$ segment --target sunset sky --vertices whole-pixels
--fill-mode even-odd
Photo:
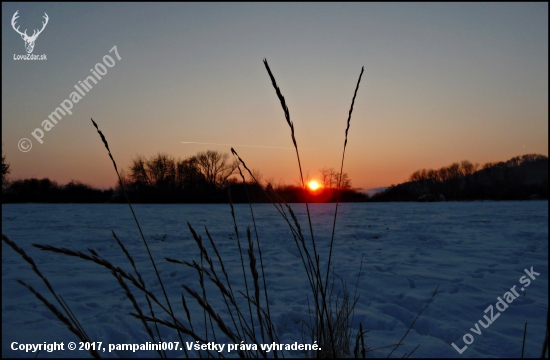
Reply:
[[[464,159],[482,164],[528,153],[548,154],[548,3],[399,4],[393,3],[166,3],[156,4],[82,3],[2,3],[2,149],[12,167],[11,179],[47,177],[62,184],[74,179],[99,187],[115,186],[116,176],[108,155],[89,118],[93,118],[105,135],[119,167],[127,169],[135,155],[151,156],[161,151],[182,158],[210,149],[230,153],[230,145],[186,144],[181,142],[232,144],[247,165],[260,171],[264,178],[296,185],[299,174],[288,125],[262,60],[266,58],[290,109],[304,171],[312,178],[319,178],[319,168],[340,166],[347,116],[361,67],[365,68],[352,116],[344,167],[354,186],[366,189],[404,182],[413,171],[423,168],[438,168]],[[99,80],[50,131],[44,131],[42,123],[90,74],[109,54],[115,62]],[[24,40],[12,29],[11,20],[17,10],[19,30],[31,35],[34,29],[40,29],[46,12],[50,21],[37,39],[33,55],[47,54],[47,61],[13,60],[26,53]],[[32,150],[22,153],[17,147],[22,137],[32,141]],[[31,134],[37,127],[44,132],[42,144]],[[110,50],[116,45],[120,60]]]

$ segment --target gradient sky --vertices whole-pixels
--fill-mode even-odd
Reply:
[[[463,159],[481,163],[504,160],[527,153],[548,154],[548,3],[396,4],[372,3],[134,3],[2,3],[2,149],[12,167],[11,179],[48,177],[62,184],[75,179],[99,187],[115,186],[116,175],[103,145],[89,119],[93,117],[105,135],[119,168],[126,168],[138,153],[147,157],[163,151],[181,159],[209,149],[230,152],[230,145],[181,144],[181,141],[232,144],[248,166],[259,170],[265,177],[295,185],[299,175],[295,152],[289,149],[243,147],[238,144],[291,148],[292,143],[285,117],[262,61],[266,57],[289,108],[299,146],[304,172],[317,179],[322,166],[339,168],[348,111],[362,65],[365,69],[352,116],[344,167],[355,187],[371,188],[404,182],[413,171],[423,168],[438,168]],[[74,90],[73,86],[90,75],[90,71],[116,45],[121,58],[83,98],[44,137],[41,145],[31,134]],[[20,30],[39,28],[45,11],[50,21],[37,40],[33,55],[47,54],[47,61],[14,61],[14,55],[26,54],[23,39],[11,28],[11,18],[18,9]],[[19,139],[29,138],[34,146],[26,154],[18,150]]]

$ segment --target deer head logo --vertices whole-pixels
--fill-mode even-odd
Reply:
[[[26,33],[27,29],[23,32],[19,31],[19,27],[16,28],[16,19],[19,18],[17,10],[12,19],[11,24],[13,28],[17,33],[21,35],[22,38],[25,42],[25,47],[28,54],[32,54],[35,44],[35,42],[40,33],[43,31],[47,24],[49,19],[47,14],[45,12],[45,22],[42,23],[43,27],[39,31],[35,30],[34,31],[32,36],[28,36]]]

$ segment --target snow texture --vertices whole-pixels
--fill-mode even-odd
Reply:
[[[332,265],[337,275],[346,281],[353,295],[358,278],[358,300],[352,326],[370,330],[365,337],[367,347],[375,348],[398,343],[439,284],[439,290],[392,358],[399,357],[420,345],[412,357],[520,357],[524,326],[528,322],[525,351],[525,357],[540,357],[548,311],[548,201],[525,202],[362,203],[341,204],[339,208]],[[2,204],[2,232],[26,251],[70,307],[92,340],[106,344],[127,343],[145,343],[150,340],[140,321],[127,314],[135,310],[108,269],[81,259],[39,250],[30,244],[39,243],[85,252],[90,248],[128,272],[132,268],[111,234],[113,230],[132,255],[149,288],[164,303],[164,298],[128,205],[115,204]],[[133,205],[177,315],[185,323],[185,314],[181,305],[182,283],[200,291],[196,271],[186,266],[167,262],[164,257],[199,261],[199,251],[187,226],[188,221],[206,241],[205,226],[209,230],[220,252],[235,289],[244,290],[237,244],[229,205]],[[272,315],[281,343],[302,343],[301,322],[308,319],[307,293],[311,303],[311,292],[299,254],[288,226],[271,204],[253,205],[264,263]],[[34,295],[15,280],[22,279],[54,303],[54,299],[28,263],[3,242],[2,255],[2,357],[35,357],[34,353],[11,350],[11,344],[79,341]],[[335,204],[310,204],[314,233],[323,269],[326,268]],[[236,205],[235,210],[244,257],[247,265],[246,226],[255,234],[248,205]],[[203,333],[202,311],[191,297],[187,297],[196,332]],[[157,357],[158,353],[150,351],[100,353],[104,357]],[[90,357],[89,351],[65,351],[49,353],[41,350],[39,357]],[[306,238],[310,239],[304,204],[292,204]],[[498,297],[504,298],[514,285],[518,295],[502,313],[497,310]],[[227,309],[218,293],[211,291],[208,299],[217,311],[227,316]],[[491,304],[498,318],[486,328],[479,324]],[[175,331],[161,327],[163,341],[179,341]],[[391,347],[369,353],[369,357],[387,357]],[[462,350],[464,334],[472,343],[460,354],[451,344]],[[145,297],[132,287],[140,305],[146,309]],[[532,281],[527,288],[519,282],[523,275]],[[167,351],[170,357],[184,357],[184,352]],[[220,335],[218,343],[228,343],[227,339]],[[525,274],[532,269],[540,275]],[[362,253],[364,266],[359,274]],[[213,259],[216,254],[207,246]],[[189,356],[199,356],[192,350]],[[168,318],[158,310],[160,317]]]

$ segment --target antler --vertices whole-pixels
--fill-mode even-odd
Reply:
[[[26,33],[27,30],[23,33],[18,30],[19,28],[18,26],[17,28],[15,27],[16,23],[16,19],[19,18],[18,13],[18,9],[14,15],[13,15],[12,19],[11,24],[14,30],[18,33],[23,36],[28,37]]]
[[[45,22],[42,22],[43,26],[41,30],[39,30],[35,35],[36,30],[34,30],[33,35],[32,34],[31,38],[35,38],[43,31],[47,24],[49,19],[48,15],[45,12],[45,16],[42,16],[45,18]]]
[[[43,16],[45,18],[45,22],[42,22],[43,25],[41,30],[34,30],[32,36],[28,36],[26,32],[27,30],[26,28],[24,32],[19,31],[19,25],[16,29],[16,19],[19,18],[18,13],[18,9],[14,15],[13,15],[11,23],[14,30],[22,36],[23,36],[28,39],[36,39],[41,32],[43,31],[47,24],[49,20],[47,13]]]

